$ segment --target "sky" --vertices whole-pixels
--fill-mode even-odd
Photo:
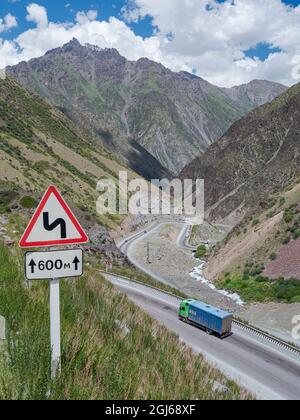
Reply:
[[[22,0],[0,0],[0,69],[17,63],[41,56],[49,50],[63,45],[75,37],[83,44],[88,43],[104,48],[117,48],[128,60],[136,60],[141,57],[147,57],[164,65],[174,71],[189,71],[219,86],[229,87],[249,82],[254,79],[266,79],[290,85],[300,82],[300,0],[111,0],[38,0],[34,1]]]

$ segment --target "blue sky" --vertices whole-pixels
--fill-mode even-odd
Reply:
[[[227,86],[243,83],[258,78],[272,80],[291,85],[300,77],[300,0],[128,0],[0,0],[0,68],[43,55],[49,49],[56,48],[69,41],[73,37],[77,37],[81,43],[91,43],[102,47],[117,48],[121,54],[132,61],[145,56],[161,63],[175,71],[190,71],[218,85]],[[123,8],[129,5],[129,19],[125,19]],[[78,16],[81,11],[86,13]]]
[[[49,19],[51,21],[58,22],[73,21],[77,12],[83,10],[93,9],[98,11],[99,17],[102,20],[108,20],[112,15],[122,19],[121,11],[122,7],[126,5],[127,1],[125,0],[90,0],[92,1],[80,0],[63,1],[61,0],[38,0],[34,1],[22,0],[0,0],[0,17],[4,16],[8,13],[10,13],[17,17],[19,25],[17,29],[11,31],[5,35],[5,38],[10,39],[14,38],[19,33],[23,32],[27,29],[35,25],[26,21],[26,8],[30,3],[35,2],[47,8]],[[135,33],[144,37],[152,36],[153,31],[152,20],[149,16],[137,23],[133,23],[129,25],[134,31]],[[71,5],[68,7],[65,5]]]
[[[73,21],[77,12],[83,10],[88,10],[90,9],[97,10],[100,20],[108,20],[112,15],[122,19],[121,9],[126,5],[127,0],[91,0],[90,2],[85,0],[37,0],[36,3],[46,7],[48,12],[49,20],[53,22],[58,22]],[[26,21],[26,7],[34,1],[22,0],[1,0],[0,9],[0,18],[10,13],[18,18],[18,27],[4,34],[4,39],[13,39],[21,33],[30,28],[34,27],[34,23]],[[247,56],[252,58],[257,57],[263,61],[273,52],[280,51],[280,48],[273,48],[267,43],[260,43],[244,52]],[[151,16],[147,16],[136,23],[127,23],[136,34],[145,37],[150,37],[153,33],[153,22]],[[283,3],[292,6],[299,6],[300,0],[282,0]],[[225,0],[218,0],[219,4]]]

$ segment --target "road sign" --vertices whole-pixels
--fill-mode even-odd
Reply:
[[[87,243],[89,241],[86,234],[74,215],[58,191],[54,186],[49,187],[29,224],[19,244],[20,248],[41,247],[50,247],[60,245],[67,245]]]
[[[26,253],[25,263],[26,277],[29,280],[57,279],[62,278],[80,277],[83,273],[83,251],[80,249],[75,249],[72,250],[40,252]]]
[[[35,252],[27,253],[25,261],[26,276],[28,280],[49,279],[50,287],[50,330],[51,352],[51,375],[54,379],[60,371],[61,348],[60,331],[60,291],[59,278],[80,277],[83,273],[83,251],[79,249],[74,250]],[[88,237],[72,212],[60,194],[55,186],[50,186],[46,192],[19,243],[20,248],[27,248],[50,247],[61,245],[83,244],[89,241]]]

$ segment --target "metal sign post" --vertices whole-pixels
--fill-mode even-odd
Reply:
[[[49,280],[50,292],[50,334],[51,356],[51,378],[54,380],[61,371],[61,334],[60,311],[60,286],[59,279],[63,278],[80,277],[83,273],[83,251],[80,249],[67,249],[69,250],[55,251],[35,252],[27,253],[25,259],[25,270],[27,280]],[[48,189],[29,224],[19,244],[21,248],[51,247],[55,246],[81,244],[88,242],[88,237],[70,209],[55,187],[51,185]]]
[[[55,379],[57,375],[59,375],[61,371],[61,344],[60,309],[60,284],[58,279],[53,279],[49,281],[50,285],[50,331],[51,353],[51,378]]]

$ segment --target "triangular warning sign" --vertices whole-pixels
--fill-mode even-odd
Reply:
[[[50,186],[41,201],[21,240],[19,244],[20,248],[41,247],[48,247],[60,245],[66,245],[87,243],[89,239],[72,212],[58,191],[55,186]]]

